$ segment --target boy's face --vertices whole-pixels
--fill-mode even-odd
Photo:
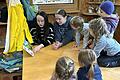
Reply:
[[[43,27],[45,23],[44,19],[45,18],[39,15],[37,15],[37,25],[38,23],[39,27]]]
[[[98,15],[102,17],[107,17],[109,15],[107,14],[100,8],[99,8],[97,12]]]
[[[63,16],[59,14],[55,14],[55,18],[56,22],[60,25],[64,24],[66,21],[66,17],[63,17]]]

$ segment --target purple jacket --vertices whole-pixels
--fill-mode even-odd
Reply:
[[[110,33],[114,33],[118,25],[119,21],[119,16],[115,15],[117,14],[113,14],[109,17],[103,17],[103,18],[105,21],[108,27],[108,29]]]

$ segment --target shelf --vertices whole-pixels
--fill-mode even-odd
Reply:
[[[102,3],[100,2],[88,2],[88,4],[92,4],[91,5],[93,4],[96,5],[100,5]],[[116,3],[113,5],[118,6],[120,6],[120,4]]]
[[[86,12],[82,13],[83,15],[92,16],[98,16],[98,14],[96,13],[89,13]]]
[[[115,4],[116,6],[120,6],[120,4],[116,3]]]
[[[88,4],[94,4],[98,5],[102,3],[100,2],[88,2]]]
[[[73,10],[69,11],[71,10],[66,10],[67,13],[79,13],[81,11],[79,10]],[[48,14],[55,14],[55,11],[44,11]]]
[[[4,45],[0,45],[0,49],[3,48],[5,48]]]
[[[6,25],[8,24],[4,22],[0,22],[0,26],[2,25]]]

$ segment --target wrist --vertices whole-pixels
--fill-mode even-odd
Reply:
[[[61,47],[63,43],[59,43],[60,48]]]
[[[40,44],[39,47],[42,48],[45,46],[42,44]]]

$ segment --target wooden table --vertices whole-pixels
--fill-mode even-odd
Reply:
[[[62,56],[67,56],[73,59],[75,63],[75,68],[76,70],[74,71],[77,71],[79,67],[77,59],[78,53],[78,51],[72,50],[72,47],[73,43],[71,43],[57,50],[53,50],[52,47],[53,46],[49,46],[42,49],[37,53],[36,53],[34,57],[32,57],[24,51],[23,64],[23,69],[22,80],[48,80],[50,79],[55,67],[56,62],[58,59],[59,58]],[[103,76],[103,80],[120,80],[120,67],[114,68],[103,68],[101,67],[102,74]]]
[[[67,45],[62,47],[63,48],[61,48],[57,50],[53,50],[52,47],[53,46],[49,46],[42,49],[37,53],[36,53],[34,57],[32,57],[24,51],[23,64],[23,80],[49,80],[51,77],[52,73],[53,73],[56,62],[58,59],[59,58],[62,56],[67,56],[71,58],[75,61],[75,65],[78,65],[77,58],[77,51],[70,49],[72,48],[72,44],[74,43],[71,43]]]

